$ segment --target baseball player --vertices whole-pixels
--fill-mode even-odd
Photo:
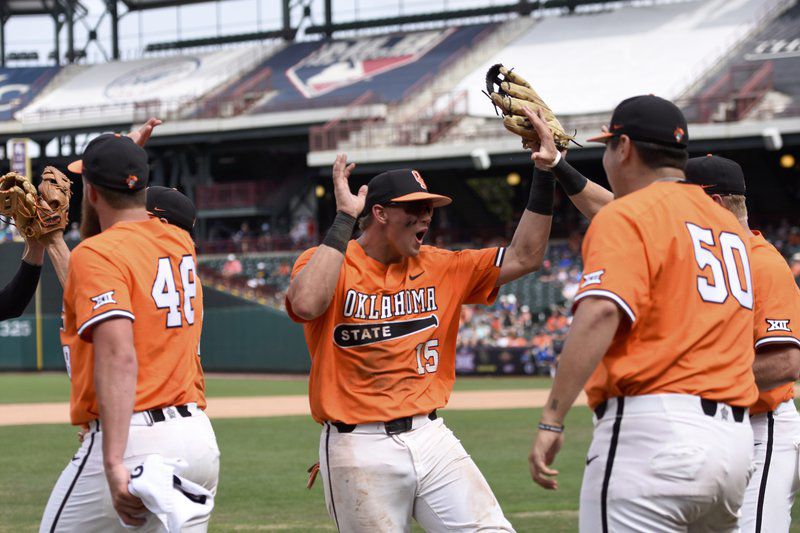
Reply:
[[[788,532],[791,522],[791,510],[800,482],[798,474],[798,446],[800,442],[800,417],[794,403],[794,384],[800,373],[800,337],[796,331],[800,320],[800,291],[784,258],[758,231],[750,230],[745,202],[746,190],[742,168],[735,162],[717,155],[690,159],[685,170],[688,181],[701,185],[714,201],[735,214],[749,238],[752,248],[750,259],[755,291],[754,316],[755,378],[760,390],[758,401],[749,410],[754,436],[754,451],[756,470],[747,487],[739,524],[743,532]]]
[[[146,197],[146,209],[149,216],[161,219],[165,222],[176,226],[190,233],[193,229],[196,221],[196,208],[191,200],[176,189],[160,186],[151,186],[147,188]]]
[[[70,164],[70,170],[83,174],[84,190],[82,230],[85,240],[73,250],[64,297],[62,342],[71,382],[71,420],[74,425],[87,425],[90,431],[56,483],[43,515],[40,531],[126,531],[124,526],[139,526],[141,531],[163,531],[161,524],[128,489],[131,468],[152,453],[168,459],[182,459],[189,465],[179,474],[215,493],[218,478],[219,452],[212,427],[203,410],[206,405],[198,356],[203,310],[202,294],[196,274],[193,242],[186,232],[147,214],[145,194],[149,171],[146,152],[129,137],[108,134],[99,136],[88,145],[81,161]],[[190,521],[183,531],[207,531],[209,516]],[[98,220],[99,232],[90,236],[91,219]]]
[[[513,531],[484,477],[436,411],[446,405],[455,379],[455,348],[461,305],[494,302],[499,286],[540,267],[551,224],[554,178],[541,172],[534,173],[529,203],[508,247],[453,252],[422,244],[435,208],[452,203],[448,197],[429,192],[423,177],[413,169],[393,170],[379,174],[353,195],[347,183],[353,167],[341,153],[332,166],[337,215],[322,244],[303,253],[297,260],[285,300],[290,318],[302,323],[312,359],[309,392],[313,419],[323,425],[320,441],[320,464],[327,508],[338,529],[349,532],[410,532],[412,516],[426,531]],[[362,235],[356,240],[350,240],[358,216]]]
[[[734,531],[750,473],[752,432],[746,410],[759,396],[753,373],[752,332],[754,293],[751,275],[749,237],[732,214],[714,203],[700,187],[684,182],[688,137],[686,120],[675,104],[651,95],[626,99],[614,110],[609,129],[595,139],[606,143],[603,163],[616,199],[595,215],[583,243],[584,275],[575,302],[575,315],[529,459],[533,480],[547,489],[557,489],[557,471],[550,467],[563,441],[563,420],[584,384],[595,416],[595,434],[588,453],[581,494],[580,531]]]

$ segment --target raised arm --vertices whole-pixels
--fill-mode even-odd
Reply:
[[[21,263],[15,276],[0,292],[0,321],[21,316],[34,294],[40,278],[44,252],[44,247],[32,239],[27,240]]]
[[[510,244],[507,248],[503,262],[497,282],[497,286],[505,284],[540,268],[544,257],[551,227],[552,219],[554,190],[555,182],[552,174],[535,166],[532,180],[529,201],[517,226]],[[531,160],[535,163],[538,145],[529,143],[528,147],[532,150]],[[532,122],[537,130],[543,128],[549,130],[542,119],[537,122]],[[525,112],[529,118],[538,118],[526,107]]]
[[[68,271],[70,251],[65,242],[63,236],[63,232],[56,231],[42,237],[41,241],[45,248],[52,264],[62,289],[65,287]]]
[[[561,185],[569,197],[571,202],[577,207],[582,214],[591,220],[601,208],[613,200],[613,193],[599,185],[589,180],[567,162],[565,158],[565,153],[560,153],[556,147],[551,130],[543,120],[533,114],[528,118],[536,128],[540,138],[540,147],[533,155],[534,164],[540,169],[550,171]]]
[[[364,209],[367,190],[366,184],[360,188],[356,196],[350,191],[348,179],[356,164],[347,164],[346,154],[338,154],[333,166],[333,182],[336,201],[337,215],[325,238],[308,262],[290,283],[286,296],[294,314],[305,320],[312,320],[323,314],[331,303],[344,259],[345,252],[357,219]]]

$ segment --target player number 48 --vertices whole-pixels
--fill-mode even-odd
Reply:
[[[718,239],[718,245],[721,250],[723,260],[721,261],[706,247],[717,247],[714,236],[710,229],[702,228],[691,223],[686,224],[693,243],[695,259],[701,270],[705,272],[706,268],[710,267],[710,276],[702,275],[697,277],[697,288],[704,301],[714,303],[722,303],[726,301],[729,295],[733,296],[741,306],[749,309],[753,309],[753,291],[749,261],[745,244],[738,235],[728,232],[720,232]],[[740,278],[739,267],[734,255],[734,250],[738,253],[743,271]],[[744,288],[741,277],[744,281]]]
[[[190,255],[186,255],[181,258],[179,265],[180,280],[183,291],[183,295],[177,290],[172,264],[170,258],[166,257],[159,258],[156,278],[151,293],[157,308],[162,309],[167,309],[166,328],[177,328],[183,325],[181,313],[181,308],[187,324],[194,325],[195,315],[192,300],[196,297],[197,293],[194,258]],[[183,304],[181,307],[181,295],[183,298]]]

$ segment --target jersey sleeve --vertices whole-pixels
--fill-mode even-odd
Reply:
[[[293,267],[291,275],[291,280],[293,280],[297,275],[306,265],[310,260],[318,247],[314,247],[303,252],[296,261]],[[300,317],[293,312],[289,298],[286,295],[285,300],[285,307],[288,315],[294,322],[301,323],[309,322],[309,321]]]
[[[584,239],[582,251],[584,266],[584,271],[573,305],[573,312],[584,298],[592,296],[610,299],[619,306],[632,323],[636,321],[637,315],[648,297],[650,280],[644,239],[634,222],[616,210],[603,209],[599,212],[592,222]]]
[[[84,341],[91,342],[93,327],[106,320],[114,318],[126,318],[135,321],[135,316],[132,310],[130,294],[130,280],[113,260],[93,249],[85,246],[79,246],[71,253],[67,292],[74,301],[77,333]]]
[[[466,304],[492,304],[497,297],[499,290],[496,286],[505,253],[505,248],[501,247],[473,250],[464,250],[455,252],[457,279],[452,281],[464,289],[462,302]]]
[[[783,261],[782,257],[776,257],[773,262],[756,264],[752,270],[755,291],[754,320],[754,346],[756,350],[777,344],[793,344],[800,347],[800,292],[788,267]]]

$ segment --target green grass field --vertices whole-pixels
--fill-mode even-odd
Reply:
[[[69,401],[69,381],[65,373],[0,373],[0,404],[9,403],[29,403]],[[280,378],[265,376],[226,376],[222,374],[207,376],[207,395],[219,397],[291,395],[304,394],[308,392],[307,381],[301,377],[290,377]],[[540,388],[549,388],[552,382],[549,378],[507,377],[463,377],[456,381],[455,390],[494,390]]]
[[[222,454],[219,492],[210,530],[214,532],[253,531],[334,531],[334,526],[326,513],[320,480],[311,491],[305,488],[307,467],[317,460],[319,428],[309,417],[294,417],[216,420],[214,424]],[[587,408],[578,407],[568,416],[566,441],[555,465],[561,472],[559,492],[549,492],[535,486],[529,478],[527,456],[540,410],[532,409],[441,412],[447,424],[462,441],[492,486],[507,516],[520,532],[545,531],[549,533],[577,531],[578,497],[586,450],[591,437],[591,417]],[[53,484],[78,445],[74,428],[66,425],[0,426],[0,532],[35,531]],[[66,400],[68,385],[65,377],[60,375],[13,374],[0,376],[0,403]],[[209,377],[209,394],[218,396],[268,394],[301,394],[305,392],[306,381],[221,377]],[[460,390],[548,387],[549,379],[460,379],[456,388]],[[800,532],[800,527],[793,525],[792,532]]]
[[[222,454],[219,491],[211,531],[296,531],[333,530],[333,525],[326,512],[320,482],[311,491],[305,488],[307,467],[317,460],[319,426],[306,417],[218,420],[214,424]],[[577,409],[569,419],[569,437],[559,459],[561,489],[554,493],[541,490],[531,482],[527,468],[527,454],[533,435],[533,421],[538,420],[538,413],[533,410],[504,410],[443,413],[445,420],[460,438],[489,481],[509,518],[520,531],[532,531],[546,525],[549,532],[574,531],[577,526],[577,498],[586,450],[591,432],[591,421],[586,409]],[[53,483],[77,446],[74,429],[67,426],[5,426],[0,430],[0,502],[0,532],[35,531]]]

